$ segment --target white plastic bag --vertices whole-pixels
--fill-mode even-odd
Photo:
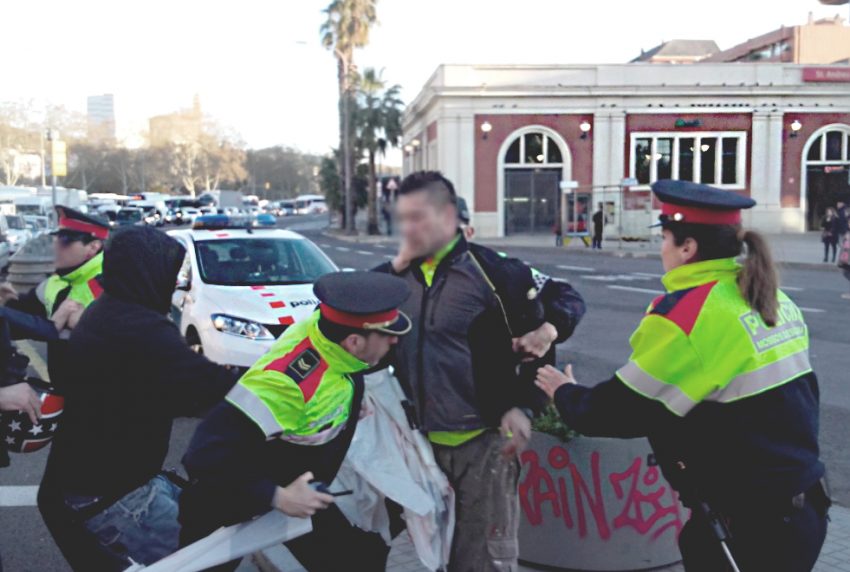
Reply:
[[[395,377],[387,369],[366,376],[366,390],[363,401],[363,411],[346,458],[337,476],[333,490],[350,489],[354,491],[353,495],[337,499],[337,505],[353,524],[365,530],[379,533],[390,543],[389,521],[384,502],[387,497],[402,506],[407,529],[422,564],[430,570],[444,569],[448,562],[454,528],[454,492],[443,472],[436,463],[430,444],[421,432],[410,429],[402,403],[405,397]]]

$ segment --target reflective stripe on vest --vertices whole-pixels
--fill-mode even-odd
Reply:
[[[231,388],[226,400],[238,408],[258,425],[268,440],[282,433],[282,429],[272,413],[260,398],[242,385],[238,383]]]
[[[631,361],[617,371],[617,376],[628,385],[646,397],[660,401],[674,413],[680,416],[686,415],[697,403],[687,395],[677,386],[657,379],[641,369],[635,362]]]
[[[807,351],[801,351],[769,364],[757,370],[736,376],[727,386],[706,397],[706,400],[726,403],[754,395],[778,386],[812,371]]]

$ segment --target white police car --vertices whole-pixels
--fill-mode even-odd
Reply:
[[[191,347],[217,363],[240,368],[249,367],[263,354],[289,325],[309,315],[318,303],[312,292],[313,282],[321,275],[339,270],[332,261],[312,242],[301,235],[287,230],[257,226],[252,222],[223,215],[206,215],[197,218],[191,229],[169,231],[169,235],[181,242],[188,251],[172,301],[172,317]]]

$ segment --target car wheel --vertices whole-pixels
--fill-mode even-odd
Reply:
[[[198,334],[194,329],[190,329],[186,335],[186,341],[191,350],[200,355],[204,355],[203,345]]]

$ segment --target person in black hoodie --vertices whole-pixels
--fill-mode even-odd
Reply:
[[[131,227],[117,231],[106,245],[103,269],[104,294],[87,308],[71,336],[63,369],[65,396],[64,419],[52,446],[38,498],[39,507],[48,528],[73,569],[91,571],[124,570],[129,560],[149,565],[175,550],[178,545],[177,500],[180,490],[163,471],[174,417],[199,415],[220,400],[237,380],[232,372],[191,351],[167,315],[177,276],[186,252],[177,241],[150,227]]]

